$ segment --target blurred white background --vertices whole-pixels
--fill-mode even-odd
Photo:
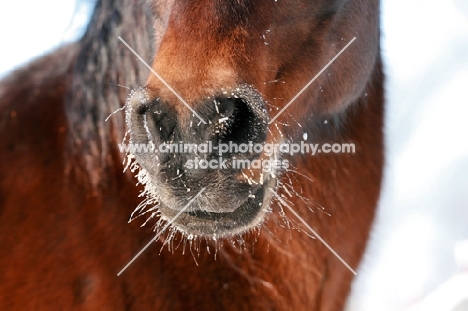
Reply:
[[[21,1],[2,1],[0,5],[0,36],[1,42],[0,77],[4,76],[6,72],[26,62],[32,57],[42,54],[55,48],[63,43],[73,41],[82,34],[89,18],[89,14],[94,4],[95,0],[43,0],[39,1],[29,0]]]
[[[387,83],[387,164],[385,184],[379,214],[370,247],[354,288],[349,311],[372,310],[445,310],[468,311],[468,243],[468,218],[468,0],[385,0],[382,7],[383,55],[386,63]]]
[[[382,7],[382,43],[387,75],[387,162],[385,183],[378,216],[368,252],[359,272],[348,307],[348,311],[415,310],[456,311],[468,310],[468,87],[468,0],[384,0]],[[0,78],[10,70],[36,56],[78,37],[84,29],[93,0],[45,0],[39,1],[26,0],[15,2],[11,1],[0,3],[0,35],[1,41]]]

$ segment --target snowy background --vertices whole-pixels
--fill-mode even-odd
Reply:
[[[387,75],[387,163],[385,183],[378,217],[367,256],[361,267],[348,307],[348,311],[423,310],[468,311],[468,84],[468,0],[384,0],[383,5],[383,51]],[[24,0],[16,2],[11,1],[0,3],[0,36],[1,40],[0,77],[30,59],[78,37],[84,29],[93,1],[57,0]]]

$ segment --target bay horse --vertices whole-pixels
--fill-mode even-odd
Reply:
[[[354,274],[318,239],[319,235],[351,268],[357,269],[366,245],[379,196],[383,162],[383,81],[379,40],[379,2],[375,0],[266,0],[262,1],[232,0],[99,0],[84,37],[13,72],[0,83],[0,310],[343,310]],[[356,152],[304,154],[229,151],[223,157],[233,159],[289,162],[266,172],[262,168],[229,166],[225,168],[191,169],[186,166],[194,154],[182,153],[121,152],[119,143],[164,145],[169,142],[208,143],[216,147],[224,143],[258,145],[302,141],[321,144],[354,143]],[[117,277],[120,269],[154,237],[153,228],[159,233],[151,247]],[[355,37],[355,41],[310,84],[311,79]],[[206,161],[218,158],[219,150],[196,155]],[[151,73],[128,47],[150,63]],[[318,233],[313,236],[294,213]]]

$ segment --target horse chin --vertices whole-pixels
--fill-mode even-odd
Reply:
[[[255,227],[259,227],[266,218],[271,209],[270,208],[272,197],[272,193],[269,189],[275,189],[277,182],[277,178],[270,177],[255,194],[231,212],[208,212],[199,210],[195,211],[184,212],[177,217],[178,211],[168,207],[161,201],[159,207],[161,218],[166,221],[171,221],[172,226],[187,236],[196,236],[215,239],[220,238],[227,238],[247,232]]]

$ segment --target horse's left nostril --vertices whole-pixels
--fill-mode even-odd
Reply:
[[[267,124],[267,118],[263,108],[263,103],[258,103],[252,104],[248,99],[240,98],[216,98],[215,103],[217,106],[217,112],[212,121],[214,123],[213,134],[213,140],[225,144],[233,143],[238,145],[250,142],[255,143],[262,143],[266,140]]]
[[[223,118],[219,118],[218,121],[220,132],[220,143],[226,143],[230,142],[238,144],[245,143],[251,141],[255,143],[261,143],[265,141],[266,137],[266,123],[262,115],[256,112],[253,107],[249,106],[246,100],[238,98],[228,98],[224,99],[219,99],[220,107],[227,106],[230,115],[227,115]]]

